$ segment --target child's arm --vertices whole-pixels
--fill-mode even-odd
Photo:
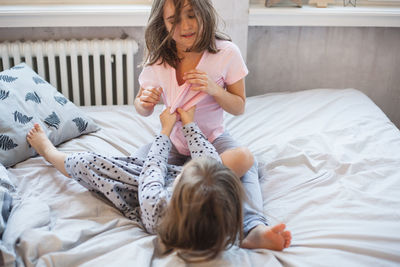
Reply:
[[[245,95],[245,86],[244,79],[240,79],[240,80],[232,84],[227,86],[226,91],[222,88],[215,93],[214,97],[218,104],[227,112],[233,115],[240,115],[244,113],[245,109],[246,96]]]
[[[165,188],[165,178],[167,174],[167,163],[169,152],[172,146],[169,136],[176,121],[176,114],[169,114],[169,110],[167,108],[160,116],[162,127],[161,133],[157,135],[152,145],[145,162],[141,173],[139,177],[139,199],[141,211],[141,219],[147,231],[152,234],[156,233],[156,226],[161,215],[161,213],[167,203],[168,197],[168,192]]]
[[[244,113],[245,109],[245,102],[246,98],[245,93],[245,84],[243,78],[227,86],[226,90],[211,79],[206,72],[195,69],[187,72],[183,77],[186,82],[192,85],[191,90],[197,91],[201,91],[213,96],[217,103],[227,112],[233,115],[240,115]]]
[[[141,219],[147,231],[152,234],[156,233],[155,227],[157,224],[160,214],[167,202],[168,194],[165,188],[165,179],[167,172],[167,161],[169,152],[172,145],[169,139],[166,135],[160,134],[156,136],[156,137],[148,154],[141,173],[139,177],[139,200],[141,211]]]
[[[195,122],[193,121],[194,117],[195,106],[186,111],[182,110],[184,109],[178,108],[177,110],[180,115],[183,126],[182,128],[183,134],[186,138],[191,155],[191,158],[204,157],[210,157],[215,159],[220,162],[222,162],[220,157],[214,146],[213,146],[203,134]]]
[[[244,113],[245,109],[245,102],[246,98],[245,93],[245,86],[244,77],[248,74],[248,70],[242,57],[239,48],[231,42],[224,51],[218,52],[223,62],[224,62],[219,70],[224,79],[224,84],[226,84],[226,91],[224,85],[218,84],[205,72],[198,69],[196,69],[186,72],[183,78],[185,82],[192,85],[191,90],[200,91],[205,92],[214,97],[216,101],[225,111],[234,115],[239,115]]]
[[[162,92],[162,88],[140,88],[140,90],[137,95],[135,99],[134,104],[136,110],[140,115],[144,116],[148,116],[152,114],[154,110],[154,106],[158,103],[159,103]]]
[[[220,162],[222,162],[220,157],[213,145],[207,140],[195,122],[191,122],[183,126],[182,130],[183,130],[185,138],[186,138],[191,155],[191,158],[206,157],[210,157],[215,159]]]

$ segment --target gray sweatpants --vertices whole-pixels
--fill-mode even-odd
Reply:
[[[264,224],[267,225],[267,221],[262,212],[263,208],[263,203],[258,173],[258,165],[256,161],[250,169],[241,179],[243,185],[245,190],[247,201],[243,204],[244,214],[243,230],[245,237],[251,229],[260,224]],[[230,133],[225,132],[213,141],[213,144],[219,154],[220,154],[227,150],[240,147],[239,143],[231,137]],[[169,155],[168,163],[173,165],[182,166],[186,161],[190,160],[190,156],[180,154],[173,145]],[[133,156],[145,158],[151,147],[151,143],[140,148]]]

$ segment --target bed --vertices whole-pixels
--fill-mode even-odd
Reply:
[[[258,161],[265,215],[271,223],[284,222],[293,234],[292,246],[282,252],[259,249],[249,250],[233,247],[211,262],[203,263],[198,266],[400,266],[400,132],[377,106],[363,93],[354,89],[314,89],[298,92],[272,93],[248,98],[244,115],[234,117],[225,113],[226,127],[237,140],[249,147]],[[17,190],[13,193],[14,203],[3,236],[3,258],[5,266],[186,266],[174,253],[163,258],[153,252],[155,236],[149,235],[105,201],[72,180],[65,178],[41,157],[33,157],[7,169],[8,176]],[[138,115],[131,105],[80,107],[102,128],[97,131],[63,143],[58,148],[65,152],[92,151],[106,155],[129,155],[150,141],[159,128],[158,114],[163,107],[157,106],[153,116],[145,118]]]

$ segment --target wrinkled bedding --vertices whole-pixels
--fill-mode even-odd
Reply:
[[[292,232],[293,237],[292,246],[282,252],[259,249],[249,250],[233,247],[211,262],[199,266],[398,266],[400,262],[400,132],[368,97],[359,91],[352,89],[316,89],[291,93],[275,93],[247,98],[246,114],[235,117],[225,114],[226,127],[234,137],[254,153],[260,165],[260,180],[264,201],[264,212],[271,223],[284,222]],[[41,157],[34,157],[7,169],[12,182],[17,188],[18,200],[14,203],[3,234],[2,247],[10,248],[12,256],[6,266],[186,266],[175,254],[160,258],[154,251],[155,236],[149,235],[97,195],[89,192],[75,181],[65,178]],[[139,147],[151,141],[153,136],[159,129],[158,115],[163,107],[157,106],[153,116],[145,118],[138,115],[132,106],[105,106],[101,107],[81,107],[103,128],[97,132],[71,140],[59,146],[60,150],[66,152],[91,151],[112,156],[130,155]]]

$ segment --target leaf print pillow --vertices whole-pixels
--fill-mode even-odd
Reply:
[[[0,163],[5,166],[8,167],[36,155],[34,149],[30,147],[26,140],[26,134],[33,127],[34,123],[39,123],[42,127],[51,141],[56,145],[81,135],[96,131],[100,128],[79,108],[67,99],[50,84],[48,83],[27,65],[23,63],[0,73]]]

